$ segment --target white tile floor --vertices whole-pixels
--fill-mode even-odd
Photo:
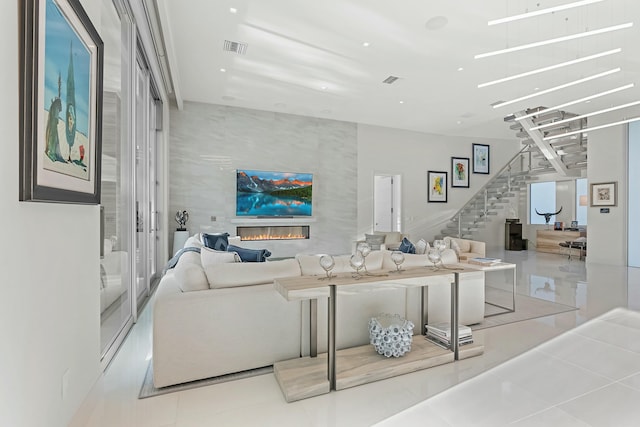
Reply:
[[[286,403],[272,374],[140,400],[137,396],[151,355],[151,337],[150,304],[146,309],[100,381],[95,392],[75,418],[78,426],[155,426],[369,426],[377,423],[382,426],[495,426],[511,424],[519,426],[609,426],[640,425],[640,313],[619,308],[640,309],[640,274],[639,270],[589,264],[588,273],[584,261],[568,261],[566,257],[523,251],[493,255],[518,264],[518,293],[579,307],[576,311],[474,332],[474,338],[485,342],[485,355],[293,403]]]

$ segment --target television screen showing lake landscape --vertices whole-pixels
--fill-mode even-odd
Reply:
[[[313,175],[308,173],[269,172],[267,171],[237,170],[237,183],[236,216],[276,217],[299,216],[312,216],[312,181]]]

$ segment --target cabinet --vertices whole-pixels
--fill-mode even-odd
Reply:
[[[570,231],[548,230],[537,230],[536,243],[537,251],[540,252],[562,254],[566,254],[567,249],[560,246],[560,244],[569,241],[574,241],[580,237],[586,237],[586,232],[582,231]],[[578,257],[580,254],[578,249],[568,249],[571,251]]]
[[[526,248],[523,248],[522,229],[522,223],[507,222],[505,225],[505,250],[520,251]]]

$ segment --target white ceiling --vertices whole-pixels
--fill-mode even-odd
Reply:
[[[575,0],[476,0],[434,1],[422,0],[157,0],[177,101],[194,101],[259,109],[449,135],[515,138],[502,119],[511,113],[532,107],[555,105],[630,83],[637,84],[633,89],[567,108],[571,112],[581,114],[619,104],[640,100],[640,21],[628,29],[482,59],[473,59],[477,54],[629,22],[640,16],[640,2],[636,0],[611,0],[501,25],[487,26],[489,20],[569,3]],[[623,48],[620,53],[486,88],[478,88],[477,84],[616,48]],[[617,67],[622,71],[606,77],[496,109],[490,104],[517,98]],[[224,40],[248,43],[247,53],[242,55],[223,51]],[[640,110],[625,109],[618,112],[620,117],[636,116]],[[446,23],[441,29],[428,29],[428,21],[442,22]],[[389,86],[381,82],[391,74],[401,78]]]

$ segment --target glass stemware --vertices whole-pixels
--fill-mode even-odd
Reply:
[[[429,250],[427,256],[429,260],[433,263],[433,271],[438,270],[438,266],[437,265],[440,260],[441,260],[441,256],[440,251],[438,251],[435,247],[430,249]]]
[[[352,268],[356,270],[355,272],[356,273],[352,275],[353,278],[358,279],[362,277],[361,273],[360,275],[360,270],[363,268],[364,264],[364,257],[363,257],[361,252],[357,250],[355,254],[351,256],[350,260],[350,264]]]
[[[319,278],[321,279],[319,280],[329,279],[336,276],[331,274],[331,270],[333,269],[335,265],[335,261],[333,257],[330,255],[326,254],[321,256],[319,261],[320,265],[326,273],[326,277]]]
[[[396,271],[392,271],[389,273],[400,273],[401,271],[401,265],[404,261],[405,258],[403,252],[399,251],[393,251],[391,254],[391,259],[394,263],[396,266]]]
[[[363,266],[365,273],[369,273],[368,272],[366,265],[366,258],[371,252],[371,247],[368,243],[364,242],[366,243],[360,243],[357,248],[357,251],[359,251],[363,258]]]
[[[444,240],[434,240],[433,246],[441,253],[446,249],[446,244]]]

